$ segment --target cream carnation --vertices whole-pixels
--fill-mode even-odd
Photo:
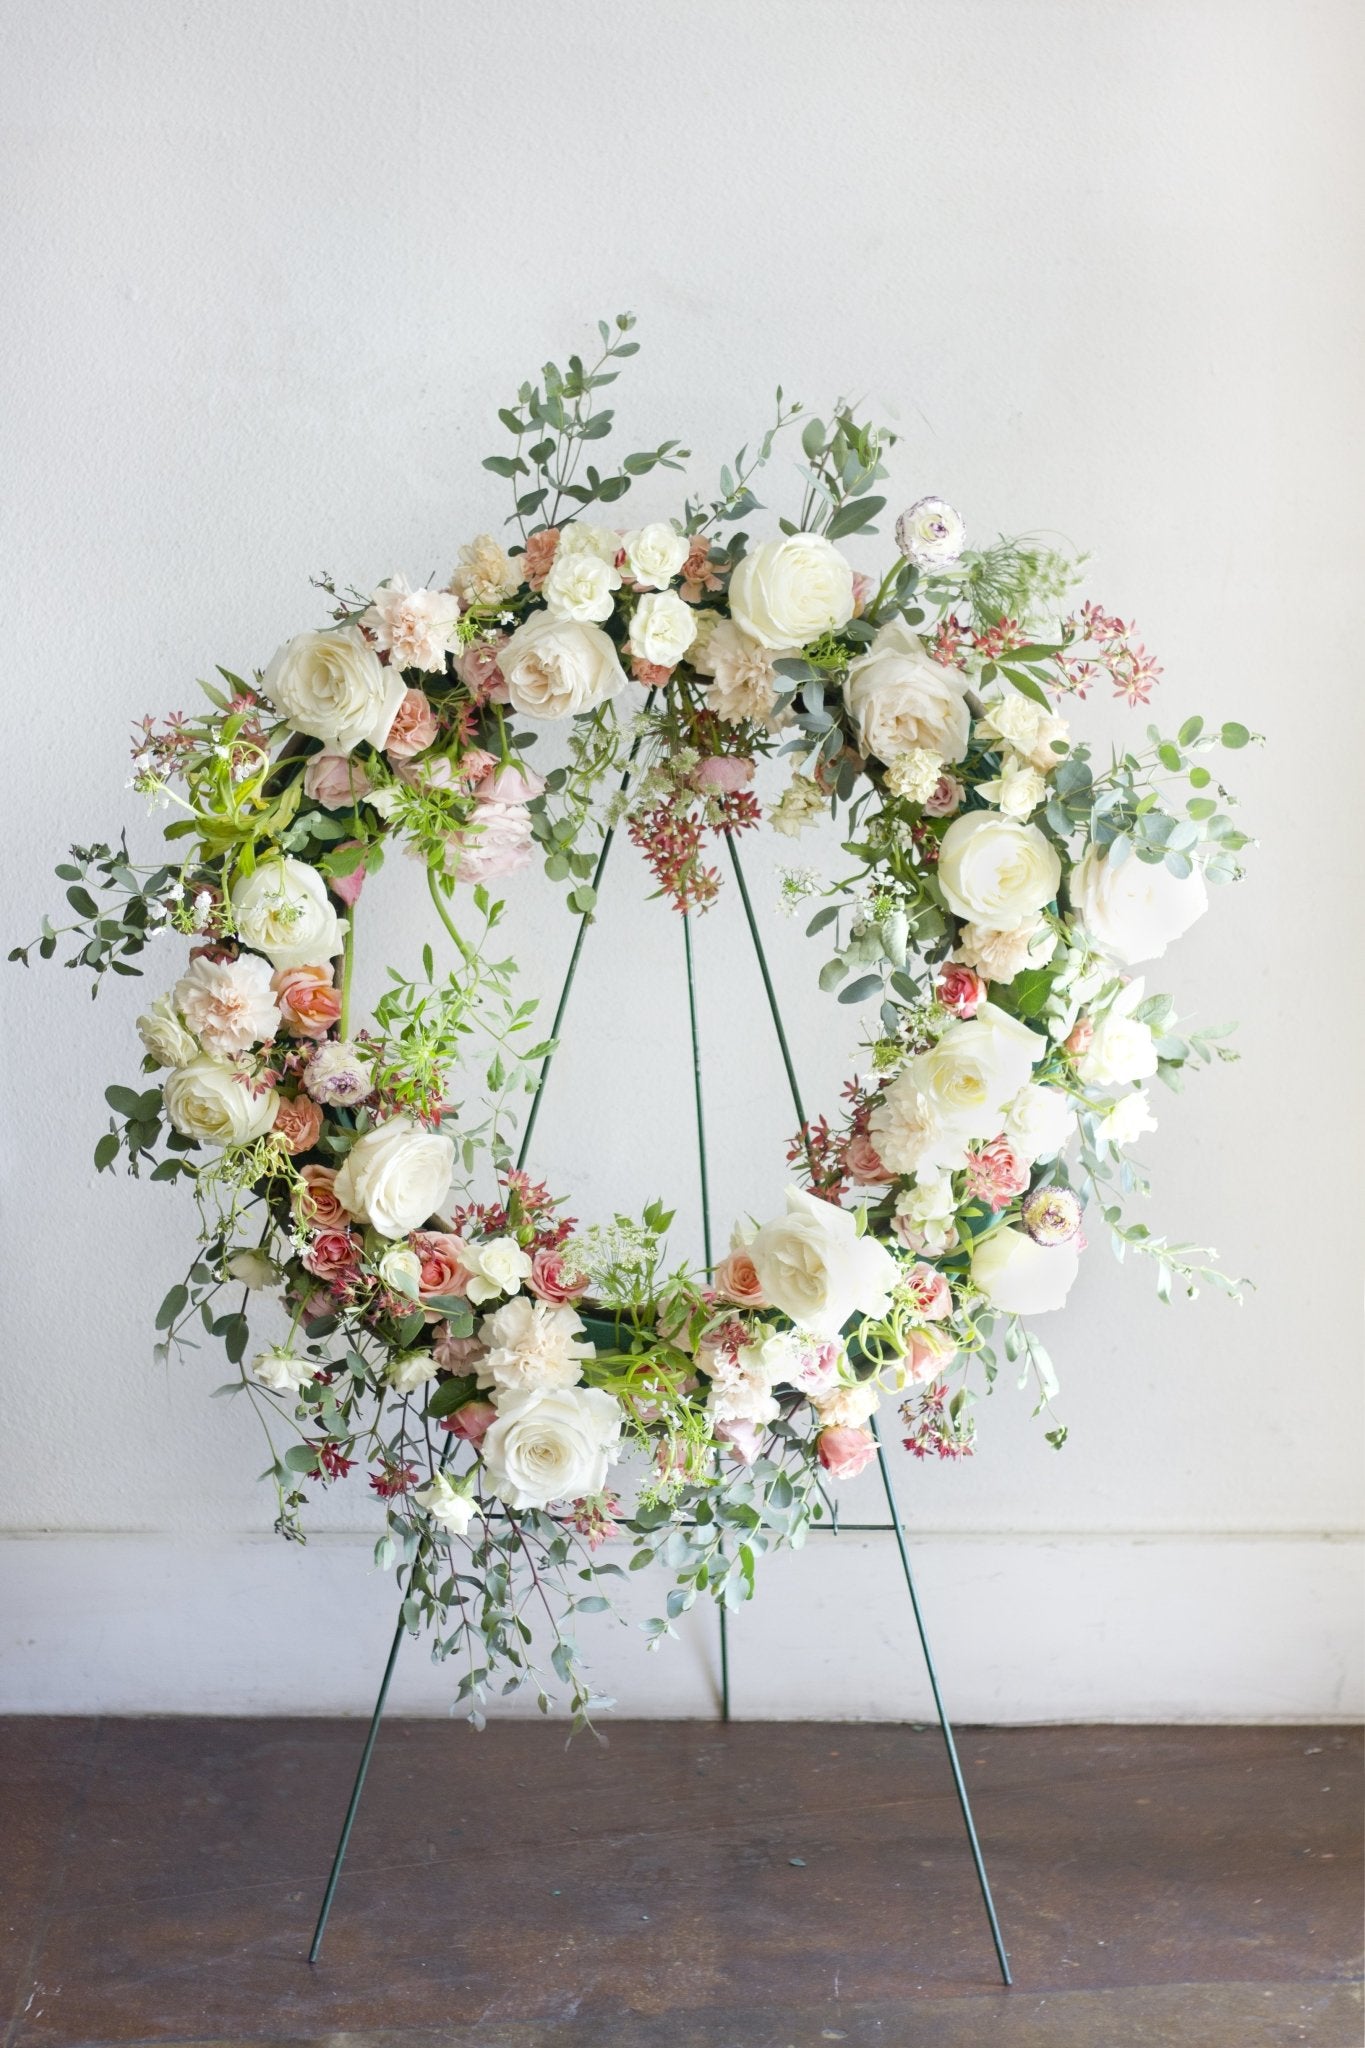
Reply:
[[[965,696],[965,678],[934,660],[922,640],[898,619],[880,628],[867,654],[851,664],[843,692],[861,752],[887,764],[914,750],[929,751],[948,763],[963,759],[970,737],[970,716]]]
[[[328,632],[307,632],[294,637],[278,650],[260,679],[263,693],[295,730],[321,740],[328,749],[347,754],[361,741],[382,748],[405,689],[401,673],[394,667],[386,668],[360,632],[350,627]]]
[[[541,1390],[569,1386],[582,1380],[582,1360],[593,1355],[593,1345],[584,1339],[582,1319],[569,1307],[552,1305],[517,1294],[494,1313],[482,1318],[479,1334],[486,1351],[478,1362],[478,1383],[482,1387],[517,1390]]]
[[[358,1137],[343,1161],[334,1184],[336,1197],[347,1211],[387,1238],[400,1238],[425,1225],[449,1191],[454,1161],[454,1143],[449,1136],[424,1130],[410,1117],[398,1116]]]
[[[940,1172],[944,1163],[959,1164],[964,1147],[960,1144],[945,1143],[945,1133],[928,1100],[907,1069],[888,1085],[872,1112],[868,1128],[870,1139],[883,1165],[899,1177],[917,1175],[923,1167]]]
[[[688,557],[690,541],[666,522],[654,522],[624,536],[626,567],[631,578],[638,586],[662,590],[680,573]]]
[[[698,673],[714,678],[705,698],[707,707],[729,722],[760,721],[770,713],[778,695],[778,681],[770,650],[752,639],[733,621],[712,613],[703,615],[720,621],[707,633],[704,647],[691,650],[691,663]]]
[[[853,1315],[874,1316],[884,1314],[900,1273],[894,1259],[874,1237],[859,1234],[854,1216],[797,1188],[787,1189],[788,1214],[760,1228],[748,1249],[765,1296],[795,1323],[815,1335],[833,1338]]]
[[[495,538],[483,533],[461,548],[457,565],[450,578],[450,589],[467,605],[491,606],[499,604],[515,595],[523,580],[520,570]]]
[[[321,964],[341,951],[345,927],[332,907],[325,882],[317,869],[290,856],[265,861],[233,886],[231,900],[238,934],[246,945],[266,955],[276,969]]]
[[[1036,826],[1008,819],[995,812],[975,810],[953,819],[944,833],[937,870],[940,888],[949,907],[960,917],[987,929],[1008,931],[1033,918],[1055,896],[1061,879],[1061,862],[1054,847]]]
[[[482,1439],[482,1455],[493,1490],[505,1504],[515,1509],[542,1508],[557,1500],[571,1500],[600,1493],[618,1451],[621,1423],[620,1403],[603,1389],[569,1387],[555,1390],[504,1391],[497,1399],[498,1416]]]
[[[182,1016],[207,1050],[224,1055],[238,1054],[275,1037],[280,1024],[280,1014],[271,985],[271,968],[258,954],[244,954],[235,960],[221,961],[201,955],[193,960],[186,975],[176,985],[173,996]]]
[[[686,654],[696,635],[696,614],[674,591],[664,590],[649,593],[641,598],[630,625],[630,645],[633,653],[638,659],[670,669]]]
[[[1055,952],[1058,941],[1052,927],[1039,917],[1004,931],[993,930],[971,923],[963,924],[954,958],[974,968],[988,981],[1008,983],[1027,968],[1045,965]]]
[[[800,648],[845,625],[854,613],[854,594],[852,568],[827,539],[813,534],[799,533],[761,545],[743,558],[733,572],[729,592],[730,615],[754,641],[773,649]]]
[[[544,719],[558,718],[591,710],[624,689],[627,679],[612,641],[598,626],[555,617],[547,611],[537,611],[510,637],[500,652],[499,663],[513,707],[525,715]]]
[[[1132,854],[1115,867],[1110,856],[1089,845],[1070,877],[1069,890],[1074,913],[1098,947],[1123,966],[1162,957],[1169,943],[1183,935],[1207,908],[1207,893],[1202,874],[1196,866],[1186,878],[1177,877],[1162,863],[1147,863]]]
[[[410,587],[404,578],[395,573],[374,594],[370,607],[360,620],[380,648],[390,654],[390,672],[408,669],[443,672],[447,654],[458,644],[459,602],[452,593]]]
[[[167,1115],[174,1128],[184,1136],[218,1146],[242,1145],[264,1136],[273,1126],[280,1099],[272,1087],[255,1093],[250,1079],[239,1067],[204,1053],[171,1073],[162,1086]]]

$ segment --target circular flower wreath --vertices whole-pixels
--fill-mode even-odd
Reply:
[[[95,1162],[192,1182],[203,1220],[200,1252],[157,1316],[164,1355],[195,1320],[221,1341],[266,1423],[282,1533],[296,1538],[309,1495],[363,1464],[388,1513],[378,1559],[401,1570],[409,1627],[430,1626],[476,1721],[493,1676],[546,1693],[529,1621],[549,1616],[552,1666],[582,1719],[592,1703],[574,1638],[575,1614],[607,1607],[613,1536],[675,1577],[652,1641],[705,1590],[732,1607],[752,1592],[755,1558],[824,1513],[824,1480],[855,1476],[874,1454],[878,1404],[896,1403],[911,1452],[956,1459],[972,1450],[971,1384],[993,1382],[999,1345],[1047,1410],[1056,1380],[1027,1318],[1062,1305],[1076,1275],[1088,1208],[1115,1242],[1153,1257],[1160,1287],[1233,1286],[1200,1252],[1124,1220],[1122,1198],[1147,1186],[1127,1148],[1154,1124],[1143,1083],[1228,1054],[1221,1029],[1179,1029],[1170,999],[1129,975],[1189,928],[1247,844],[1204,757],[1252,735],[1191,720],[1098,764],[1055,707],[1101,684],[1143,706],[1160,671],[1123,621],[1072,597],[1079,565],[1032,540],[970,549],[956,511],[925,497],[896,521],[896,555],[877,582],[853,570],[837,543],[874,532],[889,436],[839,408],[799,426],[804,501],[761,540],[746,536],[756,474],[802,409],[778,397],[774,426],[721,473],[719,496],[626,532],[588,517],[688,453],[670,440],[604,474],[590,460],[612,425],[597,396],[637,348],[621,315],[592,365],[549,366],[500,416],[511,447],[483,465],[512,484],[514,543],[473,539],[442,590],[391,578],[371,595],[326,589],[332,623],[293,637],[250,684],[224,670],[207,715],[142,723],[133,786],[173,809],[171,857],[147,870],[108,845],[79,848],[59,870],[78,921],[34,942],[45,958],[74,931],[72,964],[127,975],[148,939],[173,930],[192,940],[182,974],[138,1021],[150,1085],[114,1088]],[[830,887],[805,868],[784,873],[785,908],[825,895],[808,928],[836,938],[819,983],[872,1018],[844,1114],[797,1132],[786,1214],[736,1232],[712,1274],[668,1263],[662,1210],[582,1231],[513,1159],[517,1107],[550,1054],[489,944],[501,910],[487,886],[541,856],[578,917],[593,915],[593,840],[620,821],[679,911],[704,911],[720,885],[707,851],[760,823],[754,761],[776,753],[795,769],[769,823],[786,835],[834,813],[856,874]],[[349,995],[358,898],[392,842],[422,861],[452,963],[391,980],[369,1026],[356,1025]],[[567,763],[537,776],[526,721],[567,732]],[[248,1310],[278,1295],[289,1323],[279,1343],[254,1351]],[[450,1095],[471,1064],[482,1070],[477,1108]],[[633,1452],[638,1466],[627,1505],[615,1469]]]

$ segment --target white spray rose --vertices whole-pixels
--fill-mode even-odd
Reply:
[[[610,567],[615,567],[617,557],[621,550],[621,537],[616,531],[573,520],[562,529],[556,551],[556,557],[576,556],[587,554],[594,555]]]
[[[1207,908],[1207,892],[1202,873],[1196,866],[1185,879],[1172,874],[1163,862],[1147,863],[1132,854],[1115,868],[1108,854],[1090,845],[1072,873],[1069,887],[1074,912],[1099,949],[1123,966],[1162,957],[1169,943],[1183,935]]]
[[[1009,1314],[1033,1315],[1062,1307],[1078,1272],[1079,1254],[1073,1243],[1050,1246],[1040,1245],[1015,1226],[1002,1226],[980,1241],[970,1262],[973,1283],[996,1309]]]
[[[481,1450],[493,1489],[505,1504],[515,1509],[546,1507],[554,1500],[571,1500],[600,1493],[605,1486],[608,1470],[618,1453],[622,1411],[616,1399],[602,1389],[571,1387],[558,1389],[500,1393],[497,1400],[498,1416],[483,1438]]]
[[[461,1536],[467,1532],[474,1514],[475,1501],[443,1472],[438,1472],[429,1483],[414,1492],[411,1499],[450,1535]]]
[[[970,735],[970,715],[965,696],[966,682],[959,672],[934,661],[923,641],[898,619],[880,628],[867,654],[851,664],[843,692],[862,753],[888,764],[912,750],[925,750],[948,762],[960,761],[967,752]]]
[[[998,776],[979,785],[980,794],[997,807],[1005,816],[1018,820],[1028,819],[1047,795],[1047,785],[1043,774],[1011,750],[1006,750]]]
[[[421,1285],[421,1262],[414,1250],[406,1243],[394,1243],[385,1253],[379,1262],[378,1275],[385,1288],[414,1300],[419,1297]]]
[[[541,593],[547,608],[553,616],[583,623],[599,623],[609,618],[614,608],[614,593],[620,586],[621,578],[617,570],[592,552],[565,553],[561,549],[544,581]]]
[[[328,632],[310,632],[297,635],[278,650],[262,676],[262,691],[294,729],[321,740],[327,747],[345,754],[362,741],[382,748],[406,690],[399,668],[385,666],[357,629],[349,627]]]
[[[624,535],[627,569],[633,581],[642,587],[662,590],[679,574],[689,553],[689,540],[666,522],[655,522]]]
[[[1136,1089],[1116,1101],[1098,1123],[1097,1134],[1100,1140],[1118,1149],[1132,1144],[1140,1137],[1158,1128],[1158,1121],[1150,1114],[1150,1102],[1145,1090]]]
[[[275,1263],[261,1248],[247,1247],[232,1253],[226,1261],[226,1271],[236,1280],[251,1291],[259,1291],[272,1288],[279,1284],[283,1274]]]
[[[494,1313],[482,1318],[479,1334],[486,1351],[478,1361],[479,1386],[513,1390],[548,1389],[576,1384],[582,1377],[582,1360],[593,1355],[593,1345],[584,1338],[582,1320],[571,1308],[533,1300],[519,1293]]]
[[[1061,1090],[1029,1081],[1009,1103],[1004,1124],[1004,1133],[1016,1154],[1027,1163],[1056,1158],[1075,1133],[1075,1119],[1071,1099]]]
[[[438,1367],[431,1350],[417,1349],[391,1355],[385,1368],[385,1380],[398,1393],[412,1393],[437,1377]]]
[[[957,562],[966,546],[965,526],[959,513],[943,499],[930,496],[917,501],[899,516],[895,530],[896,543],[901,554],[918,567],[930,570],[946,568]]]
[[[502,1236],[479,1243],[467,1243],[461,1258],[469,1274],[467,1297],[475,1306],[503,1295],[515,1294],[532,1272],[532,1258],[512,1236]]]
[[[399,1116],[358,1137],[341,1165],[334,1184],[335,1197],[350,1214],[368,1224],[382,1236],[394,1240],[424,1226],[448,1193],[453,1172],[454,1146],[451,1137],[422,1129],[411,1117]]]
[[[835,1338],[852,1315],[879,1316],[885,1312],[900,1270],[888,1250],[869,1235],[859,1235],[854,1215],[799,1189],[787,1189],[788,1214],[761,1227],[748,1249],[761,1287],[768,1300],[801,1327],[820,1337]]]
[[[168,993],[155,999],[147,1013],[137,1018],[136,1028],[146,1052],[160,1067],[181,1068],[197,1056],[201,1049],[198,1042],[182,1021]]]
[[[822,536],[800,533],[760,545],[742,559],[732,574],[729,593],[729,611],[742,630],[761,645],[776,649],[802,647],[845,625],[854,613],[853,572],[844,557]]]
[[[957,1241],[956,1202],[950,1175],[923,1179],[915,1188],[901,1192],[896,1201],[893,1223],[897,1236],[909,1251],[936,1257],[953,1248]]]
[[[1095,1024],[1091,1041],[1076,1065],[1080,1078],[1090,1086],[1116,1087],[1151,1076],[1157,1072],[1158,1056],[1151,1028],[1132,1014],[1143,998],[1144,980],[1139,978],[1126,986]]]
[[[238,933],[244,944],[266,955],[276,969],[325,963],[341,951],[345,927],[332,906],[325,881],[315,868],[290,856],[265,861],[233,886],[230,898]]]
[[[611,639],[599,627],[558,618],[544,610],[535,612],[512,634],[498,656],[512,706],[525,715],[545,719],[574,715],[592,709],[624,689],[627,679]]]
[[[990,930],[1008,931],[1032,919],[1055,896],[1061,879],[1061,862],[1054,847],[1037,827],[1006,818],[993,811],[975,810],[954,818],[943,835],[937,872],[944,899],[958,916]]]
[[[989,702],[977,724],[977,736],[991,746],[1001,742],[1036,770],[1045,775],[1051,773],[1063,759],[1070,726],[1061,716],[1012,688]],[[1063,752],[1059,754],[1054,743],[1062,743]]]
[[[252,1363],[250,1368],[254,1378],[271,1391],[282,1394],[295,1393],[314,1379],[318,1367],[313,1363],[298,1357],[282,1346],[259,1353]]]
[[[665,590],[646,594],[640,601],[630,625],[630,644],[635,657],[671,669],[691,647],[696,633],[696,613],[674,591]]]
[[[255,1094],[251,1081],[237,1066],[204,1053],[169,1074],[162,1088],[169,1121],[182,1135],[207,1143],[223,1146],[245,1144],[265,1135],[273,1126],[280,1097],[273,1088]]]

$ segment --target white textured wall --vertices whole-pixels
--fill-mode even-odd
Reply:
[[[493,410],[546,355],[582,345],[596,316],[634,307],[644,352],[618,397],[629,443],[682,435],[703,480],[764,422],[776,381],[820,410],[840,390],[866,399],[903,432],[894,496],[943,492],[975,532],[1059,528],[1098,555],[1095,588],[1165,659],[1162,716],[1244,717],[1272,742],[1234,762],[1259,850],[1170,966],[1182,1005],[1205,1022],[1239,1014],[1244,1062],[1161,1102],[1153,1224],[1213,1242],[1259,1289],[1240,1314],[1215,1298],[1168,1311],[1097,1242],[1053,1341],[1073,1442],[1054,1455],[1008,1384],[983,1408],[981,1454],[963,1469],[904,1469],[951,1696],[987,1716],[1336,1714],[1359,1702],[1352,1527],[1358,1505],[1359,956],[1348,940],[1359,871],[1360,256],[1359,9],[1333,3],[803,0],[518,5],[10,0],[0,101],[8,197],[0,320],[5,388],[6,944],[34,930],[65,843],[128,829],[136,847],[156,844],[125,779],[129,719],[194,701],[196,674],[259,662],[316,612],[308,575],[447,571],[459,542],[501,514]],[[392,1591],[366,1578],[364,1493],[335,1498],[307,1555],[257,1541],[271,1515],[250,1411],[207,1398],[222,1361],[153,1368],[147,1323],[192,1236],[181,1194],[92,1174],[104,1082],[135,1076],[135,982],[91,1002],[74,975],[6,968],[6,1307],[1,1700],[54,1707],[336,1707],[365,1699]],[[542,1165],[590,1217],[665,1191],[695,1216],[678,929],[622,847],[543,1121]],[[739,1627],[740,1711],[895,1713],[906,1637],[888,1550],[880,1541],[785,1564]],[[774,1204],[789,1113],[734,903],[698,930],[718,1211]],[[832,1106],[854,1032],[849,1015],[813,990],[819,951],[779,922],[772,950],[810,1100]],[[600,1671],[625,1706],[707,1712],[706,1638],[656,1660],[604,1630]],[[415,957],[428,921],[397,862],[361,906],[365,974]],[[528,878],[514,916],[532,987],[551,992],[571,931],[548,886]],[[671,508],[665,484],[628,500],[633,517]],[[407,1703],[439,1702],[414,1655]],[[768,903],[769,847],[751,857]]]

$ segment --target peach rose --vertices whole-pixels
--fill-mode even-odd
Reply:
[[[569,1305],[580,1299],[588,1285],[587,1276],[567,1266],[561,1250],[542,1247],[533,1253],[532,1268],[527,1284],[531,1292],[544,1302],[556,1305]]]
[[[357,1239],[348,1230],[322,1231],[302,1255],[301,1264],[316,1277],[331,1285],[348,1282],[356,1271],[359,1263],[360,1249]]]
[[[471,1273],[464,1261],[465,1243],[459,1236],[451,1232],[417,1231],[412,1234],[409,1241],[420,1262],[419,1294],[424,1299],[447,1296],[464,1297]]]
[[[300,1223],[313,1230],[329,1230],[344,1229],[352,1219],[335,1194],[336,1169],[318,1164],[309,1164],[300,1170],[301,1187],[294,1192],[294,1211]]]
[[[340,1018],[341,995],[335,987],[332,965],[280,968],[272,976],[270,985],[276,996],[284,1028],[293,1035],[313,1039],[323,1039]]]
[[[753,1260],[747,1248],[740,1246],[731,1250],[716,1267],[714,1277],[714,1290],[717,1296],[737,1306],[749,1308],[764,1308],[770,1306],[761,1286]]]
[[[322,1128],[322,1111],[320,1105],[307,1095],[301,1094],[294,1098],[282,1096],[279,1101],[273,1128],[274,1132],[282,1136],[289,1154],[296,1156],[312,1149],[316,1144]]]
[[[328,809],[350,809],[358,800],[371,792],[373,785],[362,763],[349,754],[324,751],[309,758],[305,768],[303,780],[304,795]]]
[[[424,751],[436,741],[439,728],[437,716],[426,694],[418,688],[408,688],[401,700],[385,744],[385,752],[391,761],[405,761]]]
[[[897,1178],[896,1174],[885,1166],[872,1141],[865,1133],[855,1133],[847,1142],[844,1151],[844,1169],[854,1184],[866,1186],[889,1182]]]
[[[816,1444],[819,1463],[836,1480],[852,1479],[859,1475],[875,1455],[877,1443],[868,1429],[855,1427],[834,1427],[820,1430]]]

